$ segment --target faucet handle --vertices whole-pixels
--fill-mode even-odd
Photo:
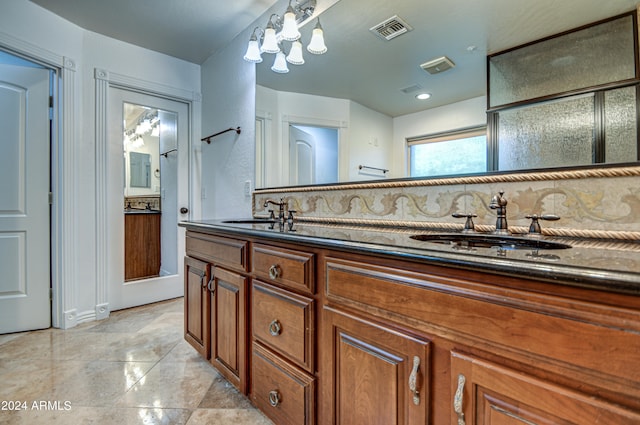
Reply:
[[[271,220],[275,220],[275,216],[273,208],[268,210],[269,214],[269,219]]]
[[[556,215],[550,214],[539,215],[535,214],[529,214],[524,217],[532,220],[529,229],[529,235],[533,235],[537,236],[542,235],[541,227],[538,220],[555,221],[560,220],[560,217]]]
[[[476,231],[475,230],[475,226],[473,220],[473,218],[478,216],[476,214],[454,213],[453,212],[452,217],[457,218],[466,218],[465,224],[464,226],[463,233],[467,233]]]

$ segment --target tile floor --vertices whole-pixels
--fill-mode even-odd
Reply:
[[[66,331],[51,329],[0,336],[0,424],[49,425],[66,424],[169,424],[174,425],[225,424],[272,424],[208,364],[183,340],[183,298],[115,312],[106,320],[82,324]]]

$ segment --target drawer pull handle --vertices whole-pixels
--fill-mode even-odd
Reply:
[[[276,336],[280,335],[282,330],[281,324],[277,319],[272,321],[269,325],[269,332],[272,336]]]
[[[409,377],[409,388],[413,395],[413,402],[416,406],[420,404],[419,390],[418,375],[418,370],[420,363],[420,359],[418,356],[414,356],[413,361],[413,367],[411,373]]]
[[[465,416],[463,410],[463,392],[466,379],[464,375],[460,374],[458,377],[458,382],[457,389],[454,396],[453,405],[454,411],[457,415],[458,418],[457,425],[465,425]]]
[[[269,400],[269,404],[273,407],[277,407],[280,403],[281,399],[279,391],[275,390],[273,390],[269,392],[268,396]]]
[[[281,275],[281,270],[279,265],[275,264],[269,268],[269,277],[272,279],[276,279],[280,277]]]

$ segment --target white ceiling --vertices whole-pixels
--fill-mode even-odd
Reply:
[[[278,0],[30,0],[46,9],[85,29],[136,45],[160,52],[198,64],[202,63],[215,52],[225,46]]]
[[[276,74],[270,71],[273,56],[264,54],[265,61],[258,65],[258,83],[279,90],[301,92],[350,99],[391,116],[401,115],[483,95],[486,87],[486,55],[636,9],[636,0],[342,0],[321,14],[328,51],[325,55],[305,55],[306,64],[298,67],[289,64],[289,74]],[[199,64],[226,45],[255,21],[266,23],[270,7],[285,9],[288,0],[30,0],[86,29]],[[369,28],[396,14],[413,26],[413,31],[386,42],[369,33]],[[430,75],[418,67],[421,63],[444,54],[456,64],[454,69],[435,75]],[[421,102],[400,90],[417,84],[433,95],[430,100]],[[314,22],[302,29],[303,44],[308,42]]]

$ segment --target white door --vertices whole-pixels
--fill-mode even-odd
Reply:
[[[109,233],[107,244],[108,257],[107,276],[109,309],[112,311],[183,296],[183,285],[184,229],[177,226],[178,221],[188,218],[188,213],[181,213],[179,209],[188,207],[189,108],[187,104],[163,98],[115,88],[109,88],[108,128],[109,151],[107,160],[108,164],[107,216]],[[158,158],[160,166],[151,171],[156,175],[161,174],[161,240],[162,254],[160,275],[157,277],[125,281],[125,245],[124,207],[125,171],[123,113],[125,104],[141,105],[159,111],[159,115],[166,115],[172,117],[173,128],[164,127],[160,140],[160,154],[167,153]]]
[[[290,183],[296,185],[309,185],[315,183],[315,138],[310,134],[294,126],[290,126]]]
[[[0,333],[6,333],[51,327],[50,284],[50,208],[49,204],[50,172],[49,88],[50,70],[46,69],[2,64],[0,70]]]

